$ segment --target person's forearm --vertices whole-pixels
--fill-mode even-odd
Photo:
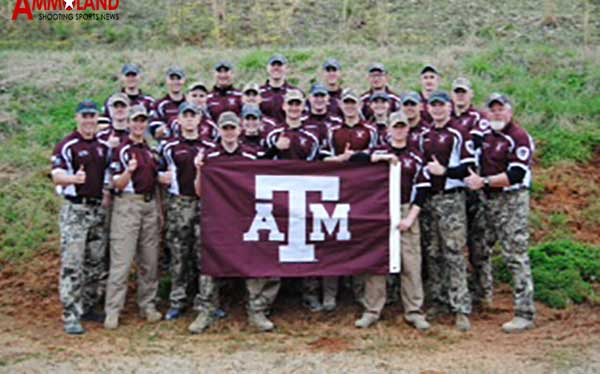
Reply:
[[[200,198],[202,194],[201,181],[201,175],[199,170],[195,179],[194,184],[196,195]]]
[[[490,184],[489,182],[490,187],[507,187],[511,185],[507,173],[502,173],[487,177],[489,178]]]
[[[421,209],[420,207],[416,205],[412,205],[406,218],[409,219],[410,219],[411,222],[415,222],[419,214]]]
[[[119,175],[114,179],[114,185],[117,190],[121,191],[130,183],[131,179],[131,174],[127,169],[126,171]]]
[[[62,171],[58,171],[52,172],[52,179],[54,184],[60,186],[66,186],[74,184],[74,175],[69,175],[64,171],[60,170]]]

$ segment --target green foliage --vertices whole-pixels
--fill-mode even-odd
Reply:
[[[591,284],[600,281],[600,247],[575,242],[567,240],[562,240],[546,243],[530,248],[529,254],[531,262],[535,288],[535,299],[555,308],[562,309],[573,303],[579,304],[585,301],[598,302],[598,298]],[[511,283],[512,277],[502,258],[498,256],[493,259],[494,274],[497,281]]]

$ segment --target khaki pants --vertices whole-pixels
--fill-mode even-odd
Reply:
[[[424,301],[422,280],[421,277],[421,262],[420,227],[418,218],[413,224],[409,230],[402,232],[401,237],[401,266],[402,266],[400,278],[401,288],[401,297],[405,315],[416,313],[422,313],[421,309]],[[401,206],[401,214],[402,218],[407,217],[410,209],[410,204],[405,204]]]
[[[365,312],[374,314],[379,317],[385,305],[386,297],[386,275],[365,275],[360,278],[364,280],[364,292],[363,303],[365,307]]]
[[[123,309],[126,297],[128,277],[134,257],[136,258],[138,287],[137,292],[137,303],[141,310],[154,305],[158,287],[157,267],[159,250],[160,233],[158,208],[155,200],[147,202],[139,195],[124,195],[115,197],[111,219],[110,246],[110,267],[106,293],[105,313],[118,313]]]

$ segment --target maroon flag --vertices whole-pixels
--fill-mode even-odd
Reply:
[[[202,173],[202,265],[204,273],[219,277],[291,277],[369,274],[387,274],[390,270],[389,243],[399,242],[398,230],[391,230],[390,203],[400,204],[389,189],[391,175],[387,164],[369,164],[291,161],[239,161],[231,162],[216,160],[205,164]],[[393,211],[400,212],[398,206]]]

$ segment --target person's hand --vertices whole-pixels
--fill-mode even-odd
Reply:
[[[127,170],[128,172],[132,173],[137,169],[138,165],[138,163],[135,154],[132,153],[132,156],[129,162],[128,161]]]
[[[170,185],[173,179],[173,175],[174,175],[172,170],[168,170],[168,171],[162,173],[161,177],[160,178],[161,183],[165,185]]]
[[[204,164],[204,149],[200,150],[194,159],[194,165],[199,172]]]
[[[115,148],[119,145],[120,141],[119,137],[115,135],[114,129],[113,131],[111,131],[110,135],[108,138],[107,142],[110,148]]]
[[[464,179],[464,180],[470,190],[478,190],[484,187],[484,178],[483,178],[477,174],[470,168],[469,169],[468,168],[470,175]]]
[[[439,162],[435,156],[434,154],[432,157],[433,161],[428,162],[426,167],[430,174],[438,176],[442,176],[446,173],[446,168],[442,165]]]
[[[102,207],[107,208],[109,208],[112,203],[112,196],[110,192],[105,190],[104,192],[103,190]]]
[[[290,140],[289,138],[282,135],[278,138],[276,143],[275,145],[277,149],[282,150],[286,150],[290,148]]]
[[[414,221],[409,218],[403,218],[399,223],[397,227],[402,232],[407,231],[413,225]]]
[[[350,147],[350,143],[346,143],[345,149],[343,153],[339,155],[338,160],[341,161],[348,161],[355,152],[356,151],[351,150]]]
[[[73,181],[74,184],[84,184],[86,181],[86,172],[85,172],[83,164],[82,164],[79,169],[74,176]]]
[[[157,139],[161,139],[167,136],[168,136],[168,131],[167,126],[163,124],[156,129],[155,134],[155,138]]]

